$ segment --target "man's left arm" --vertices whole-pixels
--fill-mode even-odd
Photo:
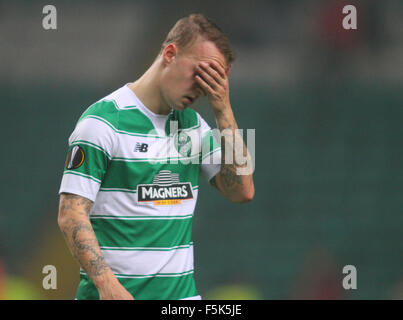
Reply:
[[[210,104],[214,113],[218,128],[221,133],[221,147],[222,145],[221,169],[217,175],[209,181],[228,199],[234,202],[247,202],[253,199],[254,194],[253,171],[251,157],[241,136],[237,131],[238,127],[230,104],[228,79],[229,69],[225,70],[219,63],[213,61],[208,63],[204,62],[200,63],[197,70],[196,80],[207,96]],[[241,163],[237,163],[238,158],[243,158],[246,154],[246,160]]]

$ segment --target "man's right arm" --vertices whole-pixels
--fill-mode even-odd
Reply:
[[[92,205],[92,201],[77,195],[66,193],[61,193],[60,198],[58,220],[58,224],[72,253],[87,274],[92,280],[97,288],[101,299],[106,299],[129,300],[134,298],[120,283],[104,259],[88,215]]]

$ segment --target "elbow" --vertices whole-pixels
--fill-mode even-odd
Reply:
[[[63,212],[59,210],[58,216],[57,218],[57,222],[60,229],[63,230],[63,226],[65,225],[66,221],[66,217],[63,213]]]
[[[62,194],[60,198],[58,214],[57,221],[59,227],[62,231],[67,228],[68,228],[73,224],[80,222],[80,221],[89,220],[88,216],[88,212],[91,206],[92,202],[89,200],[82,198],[77,198],[78,196],[67,194]]]
[[[247,203],[252,201],[255,193],[254,186],[252,185],[251,187],[247,188],[240,193],[236,199],[233,199],[233,202],[240,203]]]
[[[57,220],[58,225],[60,230],[62,231],[75,219],[74,215],[71,214],[71,212],[61,209],[59,209]]]
[[[242,200],[243,200],[242,203],[247,203],[252,201],[254,197],[254,189],[252,189],[245,193]]]

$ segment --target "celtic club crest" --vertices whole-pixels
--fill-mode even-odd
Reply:
[[[183,131],[180,130],[175,134],[174,139],[175,146],[178,152],[183,156],[188,157],[191,155],[192,145],[191,139],[189,135],[188,135]]]

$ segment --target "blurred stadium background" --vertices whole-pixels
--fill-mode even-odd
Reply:
[[[243,205],[229,204],[203,182],[195,215],[194,228],[196,282],[201,295],[208,299],[403,299],[403,236],[402,156],[403,116],[403,2],[399,0],[377,1],[329,0],[233,1],[63,1],[0,1],[0,89],[3,143],[0,170],[0,299],[73,299],[78,281],[78,264],[74,262],[57,226],[58,191],[67,148],[67,140],[79,116],[88,105],[142,74],[157,55],[161,43],[169,29],[179,17],[199,11],[214,20],[230,37],[238,56],[230,77],[232,105],[240,128],[256,128],[256,194],[253,202]],[[358,31],[346,31],[341,28],[343,4],[354,4],[358,11]],[[57,30],[45,31],[42,27],[42,8],[49,3],[55,5],[58,13]],[[346,291],[341,287],[344,265],[355,265],[358,273],[358,289]],[[44,290],[42,269],[46,264],[57,267],[57,290]],[[205,100],[195,106],[211,125],[215,123]]]

